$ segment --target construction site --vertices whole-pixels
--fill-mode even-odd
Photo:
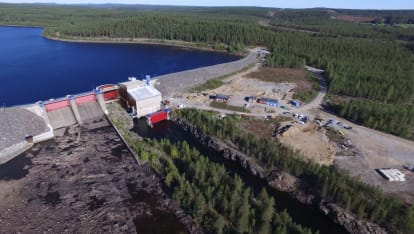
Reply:
[[[325,165],[334,165],[344,169],[354,176],[359,177],[362,181],[382,188],[386,193],[398,195],[410,203],[414,203],[414,171],[409,169],[414,163],[414,144],[410,141],[376,131],[350,122],[324,111],[322,104],[327,89],[322,70],[307,67],[307,72],[312,74],[319,79],[319,89],[313,99],[305,103],[295,99],[295,92],[304,87],[311,87],[310,83],[306,84],[300,72],[281,70],[282,75],[292,79],[280,78],[277,70],[273,82],[268,74],[262,75],[260,63],[248,69],[248,70],[222,79],[222,84],[216,88],[199,91],[188,90],[175,94],[171,99],[172,105],[181,108],[193,108],[218,111],[220,119],[230,114],[255,119],[252,123],[241,123],[242,128],[250,129],[256,134],[267,137],[275,137],[282,143],[300,152],[304,158]],[[405,175],[399,179],[382,174],[383,169],[394,171],[396,175]],[[278,119],[277,125],[273,119]],[[269,74],[269,69],[264,71]]]

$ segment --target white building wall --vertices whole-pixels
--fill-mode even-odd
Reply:
[[[161,103],[162,99],[161,95],[157,95],[159,96],[154,96],[146,99],[138,100],[136,101],[137,117],[139,118],[147,115],[148,114],[155,112],[160,110],[161,106]]]

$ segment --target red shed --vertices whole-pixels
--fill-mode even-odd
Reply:
[[[111,100],[118,99],[119,97],[119,86],[114,84],[107,84],[99,86],[96,89],[100,90],[103,94],[105,101],[109,101]]]

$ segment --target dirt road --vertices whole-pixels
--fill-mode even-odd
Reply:
[[[320,88],[319,92],[315,98],[310,102],[298,108],[297,109],[298,112],[308,112],[309,110],[313,110],[321,108],[321,105],[324,98],[327,92],[327,83],[322,74],[325,71],[307,66],[306,65],[306,69],[316,75],[317,78],[319,82],[319,86]]]

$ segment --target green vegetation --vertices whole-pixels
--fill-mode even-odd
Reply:
[[[163,166],[164,182],[168,188],[172,190],[172,196],[174,200],[178,201],[185,210],[190,213],[195,220],[202,225],[206,233],[313,233],[308,229],[304,228],[294,223],[286,211],[279,213],[275,212],[275,198],[269,196],[264,188],[257,196],[252,193],[251,189],[245,186],[242,180],[238,175],[230,176],[226,171],[223,165],[210,162],[206,157],[201,155],[197,150],[191,149],[187,143],[183,142],[172,144],[166,140],[162,140],[159,142],[152,142],[152,144],[161,149],[169,158],[162,161]]]
[[[225,103],[217,102],[214,101],[210,103],[210,106],[216,108],[222,109],[229,110],[237,112],[248,112],[248,110],[242,107],[229,105]]]
[[[222,78],[215,78],[217,79],[213,79],[209,80],[205,83],[197,86],[193,88],[193,91],[198,92],[199,92],[210,89],[215,89],[223,85],[223,83]]]
[[[371,39],[390,40],[396,39],[410,41],[414,39],[414,30],[405,30],[402,28],[388,26],[395,23],[391,20],[386,19],[392,17],[405,17],[397,22],[410,22],[413,17],[408,15],[413,11],[377,11],[378,14],[374,14],[366,12],[359,11],[335,10],[335,12],[318,9],[314,9],[312,10],[293,10],[277,11],[271,22],[271,25],[276,28],[287,28],[293,30],[301,30],[320,34],[324,36],[335,37],[342,36],[342,37],[365,38]],[[383,28],[376,24],[385,23]],[[392,14],[393,16],[387,15]]]
[[[205,133],[233,143],[240,150],[253,158],[265,168],[269,173],[274,170],[281,170],[292,174],[306,181],[312,188],[316,189],[321,196],[336,203],[355,214],[360,218],[369,220],[379,224],[385,227],[391,232],[401,231],[405,233],[410,233],[414,232],[414,206],[408,207],[398,198],[385,196],[378,188],[367,185],[354,178],[350,177],[346,171],[340,169],[302,160],[299,154],[275,141],[260,137],[240,130],[235,123],[236,119],[228,117],[222,120],[217,120],[212,112],[201,112],[197,110],[180,110],[177,114],[179,117],[187,119],[193,126],[195,126]]]
[[[278,212],[274,209],[277,198],[269,196],[265,188],[258,194],[254,194],[250,188],[246,186],[238,175],[231,176],[226,171],[223,165],[211,162],[195,149],[191,149],[185,141],[173,144],[167,140],[141,140],[126,128],[127,124],[124,119],[115,114],[120,107],[110,106],[110,118],[129,145],[139,156],[141,161],[147,163],[163,177],[163,183],[170,191],[174,200],[196,221],[200,224],[206,233],[270,233],[281,234],[285,233],[310,234],[311,230],[295,223],[286,211]]]
[[[217,78],[208,80],[208,81],[193,88],[192,90],[196,92],[199,92],[210,89],[215,89],[223,85],[224,84],[223,80],[228,77],[230,77],[234,75],[245,71],[249,69],[255,65],[253,64],[250,65],[242,69],[228,74]]]

